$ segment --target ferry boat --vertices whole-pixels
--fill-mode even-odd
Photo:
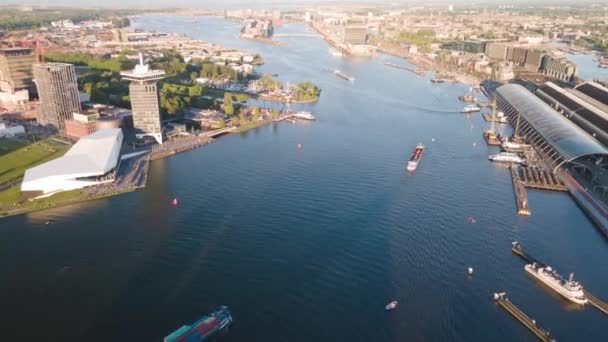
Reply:
[[[422,157],[424,151],[424,147],[422,144],[418,144],[409,161],[408,162],[407,166],[407,170],[411,172],[416,170],[418,166],[419,162]]]
[[[337,75],[337,76],[349,81],[354,81],[354,77],[348,75],[344,73],[339,70],[335,69],[337,70],[334,70],[334,74]]]
[[[294,114],[294,116],[295,118],[305,120],[316,120],[316,118],[312,113],[304,111],[301,111]]]
[[[232,317],[226,306],[222,306],[221,309],[201,318],[197,321],[190,325],[185,325],[176,330],[172,333],[164,338],[164,342],[180,342],[203,341],[210,336],[228,326],[232,321]]]
[[[474,104],[473,104],[465,106],[465,107],[459,111],[462,113],[468,113],[477,112],[481,111],[481,108],[478,106]]]
[[[568,280],[563,279],[554,269],[549,266],[542,267],[534,263],[525,266],[525,270],[530,274],[554,290],[567,299],[575,303],[582,305],[586,304],[588,300],[586,297],[581,284],[573,280],[573,274],[571,273]]]
[[[497,162],[519,163],[519,164],[523,163],[523,159],[516,154],[515,153],[505,152],[500,152],[502,153],[488,156],[489,160]]]

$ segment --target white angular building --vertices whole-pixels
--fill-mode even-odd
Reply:
[[[56,193],[77,189],[113,181],[119,163],[123,134],[121,128],[114,128],[95,132],[78,140],[64,156],[26,170],[21,187],[21,191],[25,197],[33,197],[37,198],[50,196]]]

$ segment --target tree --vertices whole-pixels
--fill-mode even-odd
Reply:
[[[271,112],[271,114],[273,118],[273,119],[277,119],[279,116],[279,110],[275,108],[273,108]]]
[[[254,107],[254,108],[252,112],[252,116],[251,118],[253,122],[255,122],[259,121],[260,115],[260,109],[258,107]]]

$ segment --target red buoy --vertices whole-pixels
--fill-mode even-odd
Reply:
[[[175,197],[172,202],[173,206],[176,207],[178,206],[178,201]]]
[[[298,149],[302,149],[302,145],[300,144],[298,144],[297,147]]]

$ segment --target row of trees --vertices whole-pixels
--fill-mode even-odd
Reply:
[[[99,56],[86,53],[72,53],[48,52],[45,55],[46,60],[54,62],[62,62],[82,66],[87,66],[94,70],[110,71],[115,73],[119,73],[122,70],[132,69],[136,63],[130,60],[123,54],[116,58],[112,58],[108,55],[103,56]]]
[[[22,30],[49,26],[51,22],[68,19],[76,23],[83,21],[101,19],[131,15],[137,13],[136,11],[124,10],[110,10],[78,9],[66,9],[68,8],[43,10],[37,9],[31,12],[26,12],[4,8],[0,12],[0,29],[9,30]],[[122,18],[120,24],[127,24]]]
[[[401,32],[397,39],[400,41],[407,42],[418,46],[424,51],[430,49],[430,44],[435,41],[436,31],[429,29],[422,29],[415,32]]]

